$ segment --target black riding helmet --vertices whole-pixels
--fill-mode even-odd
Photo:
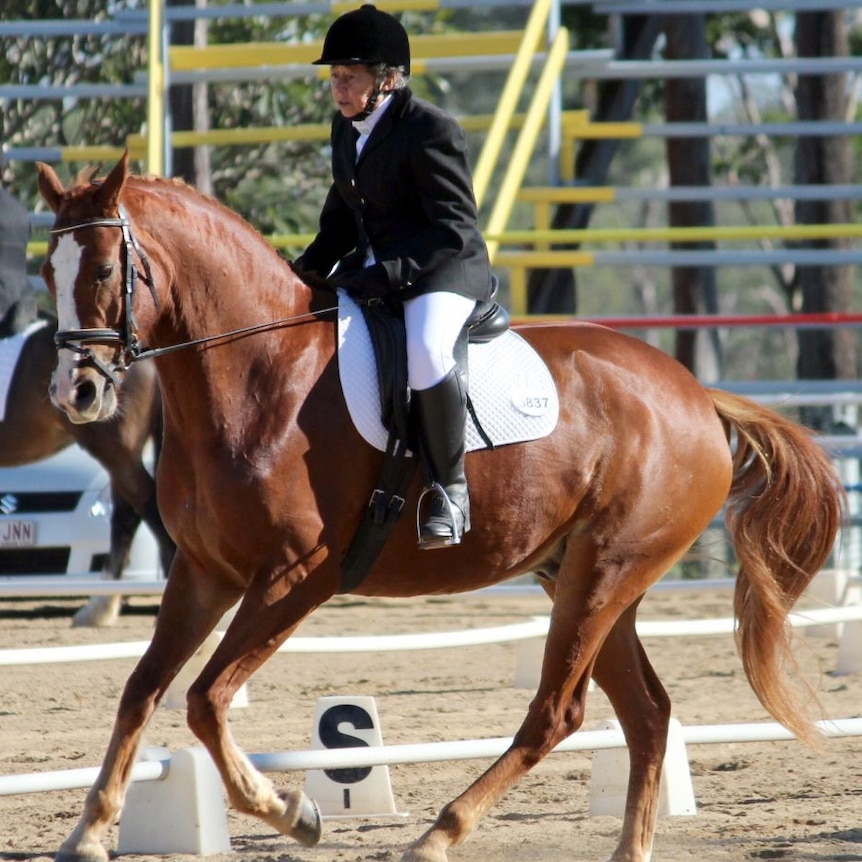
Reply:
[[[330,26],[324,41],[322,56],[312,63],[316,65],[347,65],[383,63],[392,67],[403,67],[405,74],[410,75],[410,49],[408,36],[403,26],[393,16],[379,10],[373,4],[364,4],[358,9],[342,15]]]

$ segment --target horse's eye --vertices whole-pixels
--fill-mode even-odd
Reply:
[[[96,273],[97,281],[103,282],[110,278],[114,268],[112,264],[104,264],[99,266]]]

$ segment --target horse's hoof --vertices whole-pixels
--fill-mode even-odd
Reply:
[[[448,862],[448,857],[444,849],[436,848],[432,848],[425,844],[421,840],[408,847],[402,856],[400,862]]]
[[[81,850],[65,850],[61,848],[55,857],[53,862],[108,862],[109,858],[108,854],[100,844],[97,844]]]
[[[319,808],[315,801],[302,792],[295,791],[279,794],[287,805],[286,816],[292,815],[290,827],[284,832],[305,847],[313,847],[319,842],[322,834],[322,820]]]
[[[88,603],[78,610],[73,617],[72,627],[106,627],[115,625],[119,618],[120,604],[120,596],[95,596],[90,599]]]
[[[322,819],[319,807],[315,801],[306,795],[302,793],[301,805],[297,820],[293,828],[292,837],[304,846],[309,847],[315,846],[321,840],[322,830]]]

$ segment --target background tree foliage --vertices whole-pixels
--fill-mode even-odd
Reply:
[[[128,22],[129,34],[47,37],[35,35],[0,37],[0,84],[143,83],[146,63],[146,0],[3,0],[0,21],[91,20]],[[210,147],[208,183],[214,195],[266,233],[313,231],[329,179],[329,160],[325,141]],[[145,132],[146,100],[140,96],[120,99],[0,99],[1,140],[4,147],[77,145],[85,143],[121,145],[128,135]],[[308,78],[208,84],[206,98],[209,126],[221,129],[328,122],[332,109],[326,84],[310,71]],[[577,311],[584,315],[666,313],[675,309],[672,274],[666,267],[590,267],[578,270]],[[716,135],[706,146],[707,167],[715,184],[780,185],[800,181],[797,139],[763,135],[743,138]],[[704,16],[707,54],[715,58],[776,57],[794,55],[795,18],[790,12],[751,12]],[[794,76],[745,78],[728,74],[722,89],[713,78],[707,88],[710,120],[732,122],[788,121],[798,119],[798,81]],[[721,269],[714,271],[719,312],[781,313],[802,307],[798,275],[792,266]],[[793,377],[799,349],[795,336],[785,331],[740,330],[721,334],[726,376]],[[457,115],[491,113],[496,106],[506,73],[472,71],[415,77],[412,88]],[[652,188],[668,187],[673,175],[662,139],[614,142],[612,158],[592,160],[602,165],[604,184]],[[261,16],[211,20],[206,30],[209,44],[323,38],[330,16]],[[477,6],[466,9],[403,13],[402,20],[411,34],[454,31],[466,33],[523,27],[529,7]],[[564,6],[561,11],[575,49],[617,48],[621,34],[607,17],[595,15],[589,5]],[[585,223],[596,226],[656,226],[670,223],[669,207],[654,200],[590,208]],[[800,215],[789,200],[717,204],[713,215],[717,224],[792,224]],[[656,79],[626,82],[629,118],[649,123],[664,122],[667,96],[665,82]],[[599,111],[606,97],[605,85],[569,73],[562,83],[563,108]],[[12,161],[4,174],[8,185],[32,209],[43,209],[35,190],[35,167],[28,161]],[[666,57],[669,44],[659,25],[644,42],[647,57]],[[551,169],[540,150],[527,176],[530,183],[546,183]],[[848,11],[845,24],[850,53],[857,53],[862,40],[856,19]],[[845,78],[847,117],[855,116],[855,82]],[[531,226],[532,212],[526,206],[514,212],[512,226]],[[654,333],[646,336],[673,353],[670,333]],[[579,151],[579,169],[599,151],[583,143]],[[75,163],[59,167],[66,179],[87,165]],[[853,279],[845,302],[859,300],[858,279]],[[483,136],[471,133],[471,152],[477,157]],[[842,356],[843,373],[859,359]],[[176,24],[173,40],[188,41]],[[686,159],[686,144],[670,159]],[[858,218],[858,204],[853,204],[850,218]],[[562,213],[563,227],[571,214]]]

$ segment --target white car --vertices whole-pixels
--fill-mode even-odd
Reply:
[[[111,503],[109,477],[105,469],[76,444],[52,457],[20,467],[0,469],[0,577],[49,576],[101,577],[103,566],[109,552]],[[141,580],[154,580],[161,577],[157,543],[147,527],[143,524],[136,534],[129,565],[122,576]]]

